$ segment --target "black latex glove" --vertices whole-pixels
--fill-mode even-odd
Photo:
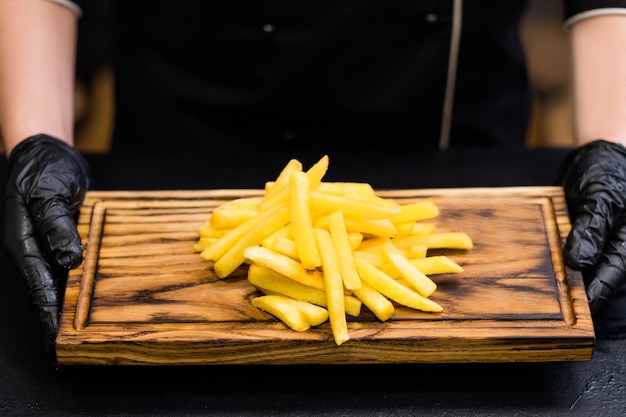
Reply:
[[[600,310],[626,280],[626,148],[618,144],[601,140],[597,140],[576,149],[567,156],[562,165],[560,173],[572,222],[572,229],[567,239],[564,250],[565,262],[571,267],[582,271],[591,312],[595,314]]]
[[[75,223],[76,217],[90,183],[88,167],[81,155],[73,148],[58,139],[42,134],[28,138],[16,146],[9,156],[5,200],[4,245],[26,281],[34,304],[39,314],[46,348],[53,350],[58,328],[62,299],[68,271],[81,263],[83,248]]]

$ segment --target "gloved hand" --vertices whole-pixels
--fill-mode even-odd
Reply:
[[[572,222],[572,230],[567,238],[564,251],[566,265],[583,272],[590,309],[593,315],[598,313],[626,280],[626,148],[622,145],[602,140],[597,140],[574,150],[566,157],[560,169],[560,173]]]
[[[81,263],[83,247],[74,222],[90,184],[90,176],[87,164],[77,151],[63,142],[48,135],[41,134],[28,138],[16,146],[9,156],[5,200],[4,245],[27,283],[32,300],[39,314],[46,348],[53,351],[58,328],[64,288],[68,271]]]

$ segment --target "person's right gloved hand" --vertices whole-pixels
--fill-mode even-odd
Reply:
[[[56,138],[42,134],[26,138],[14,148],[9,157],[5,199],[4,245],[26,282],[33,302],[39,314],[46,348],[49,352],[53,351],[58,328],[64,290],[68,271],[81,263],[83,258],[83,246],[75,223],[80,206],[90,185],[90,176],[88,165],[78,151]]]

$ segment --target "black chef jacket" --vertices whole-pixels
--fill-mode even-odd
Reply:
[[[346,0],[198,1],[135,0],[111,2],[114,27],[114,65],[116,72],[116,113],[113,149],[163,149],[192,148],[202,152],[249,151],[274,148],[315,149],[329,154],[334,148],[383,150],[388,147],[402,147],[409,151],[469,145],[500,146],[522,146],[525,140],[531,101],[519,26],[528,2],[524,0],[493,1],[481,0]],[[620,2],[569,1],[565,12],[572,14],[601,3],[610,6]]]

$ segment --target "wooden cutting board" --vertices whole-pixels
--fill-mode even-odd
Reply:
[[[336,346],[328,323],[301,333],[290,330],[276,319],[252,306],[250,300],[259,293],[247,281],[243,267],[234,276],[220,281],[213,272],[211,263],[192,250],[200,227],[215,207],[235,198],[262,194],[262,190],[134,191],[89,192],[80,214],[79,229],[87,249],[84,264],[70,272],[56,347],[59,364],[78,365],[309,364],[340,364],[584,361],[592,358],[595,338],[581,275],[563,265],[561,248],[570,227],[562,190],[558,187],[510,187],[379,191],[380,196],[392,198],[403,204],[429,198],[439,206],[441,214],[435,221],[439,231],[463,231],[470,235],[476,247],[468,251],[443,252],[465,269],[462,273],[430,276],[439,286],[431,298],[444,307],[442,313],[426,313],[399,307],[390,320],[381,323],[364,305],[360,318],[349,318],[350,341]]]

